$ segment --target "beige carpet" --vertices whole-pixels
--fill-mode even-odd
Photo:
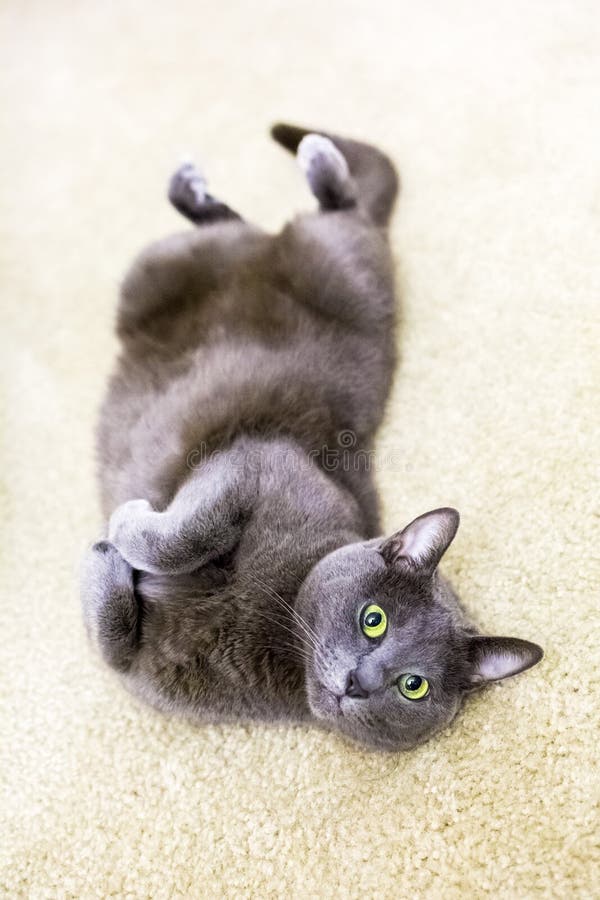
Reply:
[[[7,2],[0,11],[2,140],[0,261],[4,395],[2,410],[1,774],[0,893],[8,898],[179,897],[590,898],[598,888],[598,727],[596,718],[599,667],[597,498],[600,181],[599,137],[600,19],[594,2],[313,2]],[[140,707],[94,657],[81,630],[76,581],[78,558],[100,529],[93,463],[94,418],[117,346],[110,332],[118,282],[132,255],[145,243],[184,225],[164,202],[166,178],[183,153],[195,152],[212,178],[213,190],[271,229],[312,200],[291,160],[267,139],[268,125],[280,117],[380,141],[400,165],[405,187],[393,230],[404,293],[403,362],[380,443],[380,477],[388,529],[438,505],[456,505],[464,520],[445,567],[484,627],[540,641],[548,654],[540,667],[477,698],[446,735],[410,755],[377,757],[305,728],[216,727],[197,730]]]

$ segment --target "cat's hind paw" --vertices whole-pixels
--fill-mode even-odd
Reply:
[[[228,206],[208,193],[206,179],[198,167],[190,161],[185,161],[176,171],[171,178],[168,191],[168,196],[171,203],[181,214],[197,225],[204,225],[219,222],[240,220],[240,216]]]
[[[192,161],[186,161],[177,169],[171,178],[168,191],[169,200],[177,210],[188,217],[193,219],[197,217],[202,207],[208,199],[206,179],[198,167]]]
[[[321,208],[329,210],[346,208],[355,204],[356,200],[355,187],[345,157],[330,139],[322,135],[310,133],[300,141],[297,152],[298,162],[307,179],[312,192],[318,198]]]

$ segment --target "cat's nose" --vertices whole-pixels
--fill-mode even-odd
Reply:
[[[364,699],[369,696],[368,692],[362,685],[355,669],[354,671],[350,672],[348,678],[345,692],[347,696],[354,698],[359,698]]]

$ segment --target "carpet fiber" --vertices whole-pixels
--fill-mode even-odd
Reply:
[[[0,10],[2,153],[0,269],[2,273],[1,700],[0,892],[8,898],[177,897],[569,898],[593,896],[598,853],[597,701],[599,672],[597,486],[599,246],[600,202],[598,127],[600,20],[595,2],[331,2],[35,2],[8,1]],[[184,226],[163,197],[170,169],[188,152],[200,158],[218,195],[269,229],[313,202],[291,159],[268,139],[269,123],[281,118],[370,139],[386,148],[401,169],[404,193],[391,230],[403,293],[402,362],[377,452],[387,531],[434,506],[455,505],[463,523],[444,566],[485,630],[538,640],[547,652],[542,665],[475,698],[447,733],[411,754],[379,757],[307,728],[209,727],[198,730],[139,706],[99,662],[85,641],[78,605],[77,571],[80,554],[101,529],[94,473],[92,427],[117,347],[111,331],[118,282],[132,255],[147,242]]]

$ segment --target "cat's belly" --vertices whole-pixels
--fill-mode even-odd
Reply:
[[[341,432],[355,431],[359,442],[363,433],[370,433],[376,423],[364,418],[350,397],[343,403],[345,373],[334,356],[325,356],[320,345],[273,349],[251,343],[226,342],[217,346],[197,349],[184,372],[178,373],[165,383],[155,386],[138,371],[134,376],[120,373],[113,380],[101,417],[98,440],[103,507],[107,516],[120,504],[130,499],[147,498],[155,509],[163,509],[179,487],[211,452],[229,443],[234,436],[245,433],[284,434],[293,436],[308,453],[319,453],[325,447],[336,447]]]

